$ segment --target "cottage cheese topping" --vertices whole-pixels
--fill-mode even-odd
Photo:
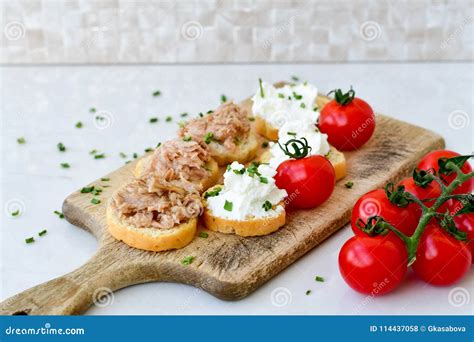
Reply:
[[[212,211],[213,215],[226,219],[239,220],[245,220],[275,216],[285,209],[279,204],[287,195],[286,191],[277,188],[274,179],[275,171],[267,165],[251,166],[246,168],[241,164],[237,162],[233,162],[228,168],[224,175],[224,184],[220,192],[216,195],[207,197],[207,207]]]

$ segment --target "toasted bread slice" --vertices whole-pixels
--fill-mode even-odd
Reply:
[[[109,204],[106,211],[106,218],[108,229],[111,235],[118,240],[122,241],[128,245],[135,248],[156,252],[181,248],[189,244],[194,238],[197,227],[198,218],[193,218],[170,229],[144,228],[135,227],[121,220],[116,210]]]
[[[335,171],[336,181],[337,181],[345,177],[347,173],[347,167],[346,160],[343,153],[339,151],[334,147],[330,145],[330,150],[327,156],[326,156],[333,166]],[[270,150],[267,150],[260,156],[259,161],[262,162],[268,162],[270,158]]]
[[[204,210],[202,220],[204,224],[208,229],[226,234],[235,234],[246,237],[267,235],[277,230],[285,224],[286,220],[286,214],[283,203],[276,204],[277,206],[281,206],[283,210],[276,212],[274,216],[261,218],[250,218],[247,220],[233,220],[215,216],[212,211],[206,207],[207,202],[203,194]],[[215,187],[222,187],[222,185],[216,185]],[[211,192],[214,187],[209,189]]]
[[[216,184],[219,178],[219,169],[218,164],[213,158],[207,163],[205,165],[206,169],[208,172],[208,177],[203,179],[199,181],[201,188],[201,192],[205,191],[210,187]],[[144,176],[145,172],[150,168],[150,164],[152,160],[153,155],[150,155],[143,158],[138,161],[133,172],[134,176],[138,179]]]
[[[219,166],[225,166],[235,161],[244,164],[250,161],[255,158],[259,144],[256,136],[250,131],[248,138],[239,143],[237,147],[234,152],[229,152],[223,145],[217,142],[212,142],[208,145],[211,152],[212,157],[216,160]]]
[[[271,141],[277,141],[278,139],[278,132],[279,130],[273,126],[267,121],[259,116],[255,117],[254,125],[256,132],[267,139]]]

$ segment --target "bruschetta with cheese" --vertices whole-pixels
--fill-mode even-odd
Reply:
[[[286,191],[277,188],[274,180],[275,170],[266,165],[254,163],[247,167],[237,162],[232,162],[224,174],[224,183],[210,188],[202,195],[204,203],[204,211],[202,217],[203,223],[208,229],[227,234],[236,234],[242,236],[258,236],[270,234],[285,224],[286,217],[284,205],[284,200],[287,195]]]

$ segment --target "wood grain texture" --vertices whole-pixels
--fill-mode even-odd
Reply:
[[[112,291],[135,284],[153,281],[166,281],[188,284],[202,289],[221,299],[230,300],[242,299],[327,238],[349,221],[351,208],[357,198],[368,191],[382,186],[389,180],[396,181],[409,174],[419,159],[427,152],[444,146],[444,141],[440,136],[426,130],[379,114],[376,119],[377,125],[374,136],[362,149],[346,153],[348,165],[348,176],[337,184],[334,193],[326,203],[315,209],[288,212],[286,225],[275,233],[261,237],[242,237],[209,231],[207,239],[196,237],[192,243],[180,250],[164,252],[149,252],[131,248],[111,237],[106,228],[105,211],[107,200],[118,187],[132,178],[132,171],[136,162],[127,165],[108,175],[110,187],[105,188],[101,196],[101,205],[90,204],[91,194],[73,193],[64,200],[63,212],[68,221],[92,233],[98,239],[99,247],[97,254],[78,270],[27,290],[4,301],[0,306],[0,314],[81,314],[99,298],[102,290]],[[187,256],[195,256],[194,262],[186,266],[180,262]],[[349,180],[354,182],[353,189],[347,189],[343,183]],[[90,185],[103,184],[100,179]],[[327,99],[319,98],[317,102],[321,104]]]

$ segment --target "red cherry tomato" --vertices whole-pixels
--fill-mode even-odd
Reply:
[[[346,283],[352,288],[357,291],[365,294],[380,295],[387,293],[395,289],[402,282],[407,270],[407,252],[405,247],[401,240],[388,239],[383,236],[377,236],[373,237],[365,236],[354,236],[345,243],[342,248],[339,255],[339,268],[342,276]]]
[[[359,98],[354,97],[355,93],[352,89],[345,94],[339,89],[335,91],[335,99],[326,104],[322,109],[319,118],[319,125],[320,131],[327,134],[329,143],[341,150],[353,150],[359,148],[369,140],[375,129],[375,119],[373,111],[369,104]]]
[[[435,285],[450,285],[457,282],[466,275],[470,268],[472,260],[472,254],[467,244],[454,238],[441,228],[437,222],[430,222],[427,226],[420,240],[416,254],[416,260],[413,266],[414,272],[425,282]]]
[[[321,204],[327,200],[333,192],[335,185],[335,172],[331,163],[323,156],[316,155],[298,159],[292,159],[282,162],[277,169],[277,173],[274,178],[278,188],[286,190],[288,194],[287,203],[288,207],[303,209],[312,208]]]
[[[474,264],[474,213],[468,213],[455,216],[456,213],[463,208],[463,204],[459,201],[455,200],[450,200],[446,202],[449,212],[453,216],[453,220],[457,228],[467,234],[467,242],[470,248],[473,257],[472,261]]]
[[[410,193],[418,198],[418,199],[423,200],[431,198],[438,198],[441,194],[441,187],[437,182],[433,181],[425,187],[423,187],[416,185],[412,177],[409,177],[402,180],[398,185],[402,185],[405,187],[405,191]],[[416,214],[419,219],[422,213],[421,207],[416,203],[410,203],[409,206]],[[424,202],[425,206],[431,207],[435,203],[435,199],[434,201]]]
[[[427,154],[421,160],[418,165],[418,168],[424,170],[428,170],[432,168],[437,172],[439,171],[438,160],[442,158],[452,158],[461,155],[453,151],[445,150],[438,150]],[[452,193],[458,194],[462,194],[471,193],[474,189],[474,179],[469,179],[463,183],[456,189]],[[455,173],[447,175],[440,175],[440,177],[445,183],[447,185],[451,184],[456,177]],[[461,169],[462,173],[467,173],[472,172],[472,168],[468,161],[466,161]]]
[[[355,234],[361,236],[368,236],[356,224],[358,217],[365,223],[370,216],[377,215],[383,217],[386,221],[406,235],[411,236],[418,225],[419,217],[416,212],[409,207],[399,207],[391,203],[387,197],[385,191],[381,189],[378,189],[367,193],[360,198],[353,207],[351,221],[351,227]],[[395,233],[391,232],[388,234],[395,237]]]

